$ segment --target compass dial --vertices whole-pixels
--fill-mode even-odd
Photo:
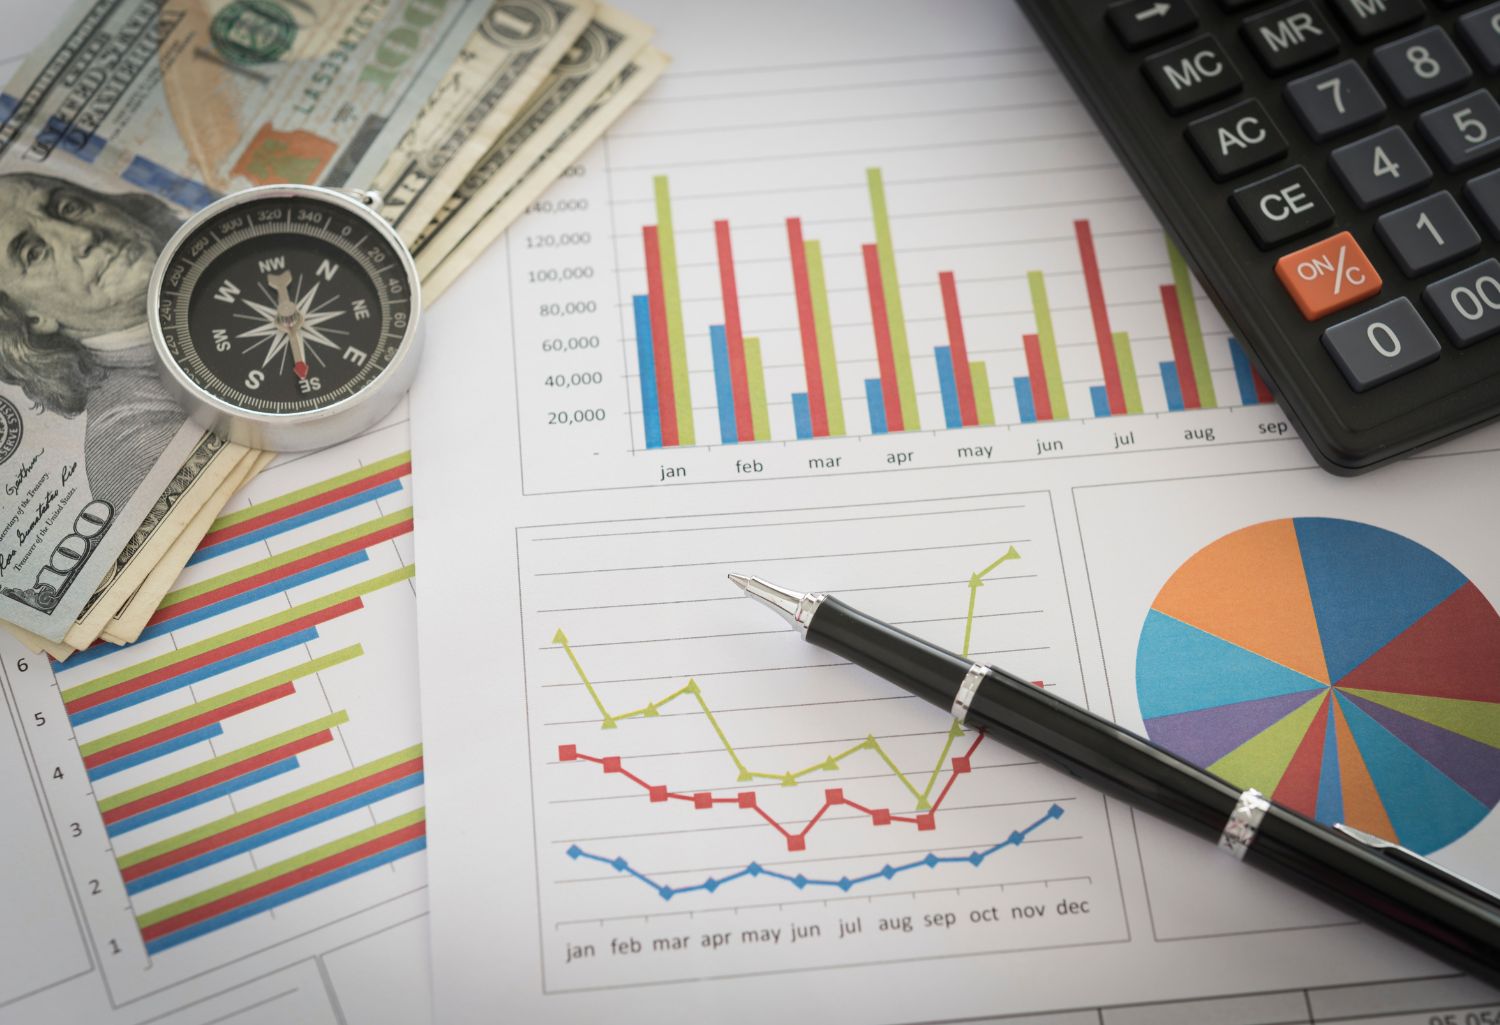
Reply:
[[[166,354],[193,387],[224,406],[270,416],[309,414],[349,400],[372,386],[398,357],[414,319],[412,282],[393,233],[373,213],[305,191],[254,199],[223,209],[180,237],[164,262],[157,316]]]

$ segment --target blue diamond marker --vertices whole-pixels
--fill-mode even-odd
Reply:
[[[838,881],[838,884],[842,890],[847,892],[851,887],[853,885],[850,879],[846,875]]]
[[[571,845],[566,852],[569,857],[576,860],[584,852],[576,845]]]
[[[1054,804],[1049,808],[1048,815],[1054,819],[1060,818],[1064,814],[1064,810],[1061,806]]]
[[[983,855],[976,851],[971,853],[968,857],[968,859],[972,865],[979,866],[984,859]]]
[[[751,876],[757,876],[763,872],[762,867],[755,862],[751,862],[745,867]]]
[[[717,889],[719,885],[719,881],[717,879],[709,878],[703,885],[706,890],[711,893]]]
[[[805,888],[807,884],[807,880],[805,876],[799,873],[792,881],[799,889]]]
[[[937,858],[933,853],[928,853],[922,861],[930,868],[934,867],[939,863]]]
[[[658,891],[661,897],[665,900],[670,900],[674,895],[674,891],[672,887],[665,885],[659,887]]]
[[[1012,833],[1008,839],[1008,842],[1013,845],[1020,845],[1024,840],[1024,835],[1018,831]]]
[[[628,867],[628,862],[622,857],[618,857],[611,862],[612,867],[619,871],[625,871]]]
[[[885,878],[890,879],[896,874],[895,869],[887,863],[881,871],[881,873]]]

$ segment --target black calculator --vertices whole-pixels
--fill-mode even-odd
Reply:
[[[1500,2],[1389,0],[1019,0],[1029,17],[1278,398],[1320,464],[1337,474],[1357,473],[1500,416],[1500,57]]]

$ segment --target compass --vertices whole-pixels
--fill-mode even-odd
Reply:
[[[420,298],[418,280],[411,256],[393,229],[373,208],[379,197],[312,186],[255,187],[225,197],[200,210],[177,231],[160,255],[149,286],[149,319],[164,378],[193,420],[236,443],[278,451],[311,450],[345,440],[372,426],[392,408],[409,385],[418,359]]]

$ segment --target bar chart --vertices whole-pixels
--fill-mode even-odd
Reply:
[[[123,995],[272,947],[294,950],[311,934],[366,910],[419,895],[425,885],[423,771],[408,620],[414,608],[409,454],[402,449],[404,423],[347,446],[266,469],[234,509],[217,520],[138,642],[125,648],[102,643],[54,666],[57,707],[39,713],[39,724],[58,712],[73,736],[46,732],[32,740],[40,764],[54,763],[54,798],[80,842],[98,828],[107,865],[79,854],[84,892],[102,896],[117,889],[129,923],[104,912],[95,927],[113,983]]]
[[[1100,798],[802,641],[740,595],[722,576],[730,568],[815,581],[879,614],[978,658],[1009,664],[1039,686],[1080,699],[1082,680],[1045,493],[673,518],[671,531],[651,519],[523,528],[519,541],[535,837],[548,991],[694,978],[710,970],[750,973],[789,971],[871,958],[906,960],[1109,940],[1125,929]],[[911,536],[912,516],[942,527],[941,535]],[[731,963],[714,953],[725,946],[737,952]]]

